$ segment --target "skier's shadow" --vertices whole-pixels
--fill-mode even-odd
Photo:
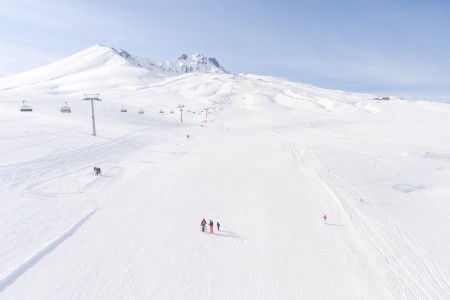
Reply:
[[[233,238],[241,240],[245,240],[245,237],[243,237],[233,232],[229,231],[225,231],[221,230],[222,231],[215,232],[214,235],[224,237]]]

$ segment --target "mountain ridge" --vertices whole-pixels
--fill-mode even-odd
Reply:
[[[183,54],[177,59],[174,61],[159,61],[133,55],[125,50],[99,45],[101,47],[109,48],[113,53],[122,57],[134,66],[148,69],[154,72],[160,72],[166,74],[180,74],[198,72],[228,73],[230,73],[220,65],[217,59],[205,56],[202,54],[190,54],[192,55]]]
[[[0,90],[23,88],[30,90],[69,90],[68,85],[72,86],[71,90],[89,86],[95,88],[119,86],[133,78],[135,83],[189,73],[203,73],[228,74],[225,68],[221,67],[215,58],[210,58],[200,54],[194,54],[190,55],[184,54],[174,61],[158,61],[135,56],[124,50],[97,44],[88,48],[66,57],[46,65],[23,72],[0,78]]]

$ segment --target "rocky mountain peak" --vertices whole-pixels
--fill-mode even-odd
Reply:
[[[145,58],[135,56],[122,49],[117,49],[112,47],[110,48],[113,53],[122,57],[131,65],[148,69],[157,73],[170,74],[179,74],[188,73],[205,72],[224,73],[228,73],[228,71],[220,65],[217,59],[204,56],[203,54],[191,54],[193,55],[182,54],[176,61],[157,61]]]

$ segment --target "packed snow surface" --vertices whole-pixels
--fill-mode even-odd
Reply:
[[[67,59],[29,72],[0,79],[0,299],[121,299],[125,298],[160,299],[450,299],[450,106],[442,103],[400,100],[392,96],[390,101],[373,100],[375,96],[328,90],[275,78],[245,74],[201,73],[167,76],[128,64],[123,58],[104,47],[96,46]],[[95,102],[97,137],[91,135],[91,107],[82,94],[99,92],[102,101]],[[203,218],[221,223],[221,232],[201,233],[200,222]],[[22,99],[33,108],[33,112],[19,112]],[[69,115],[59,111],[66,101],[73,111]],[[180,120],[179,104],[184,104],[183,124]],[[102,173],[95,176],[93,167],[101,167]]]

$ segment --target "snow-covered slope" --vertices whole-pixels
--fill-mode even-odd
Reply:
[[[387,101],[373,100],[375,96],[327,90],[278,78],[251,75],[203,72],[164,77],[136,65],[109,49],[98,47],[51,65],[25,73],[0,79],[0,291],[0,299],[49,298],[121,299],[125,298],[188,299],[200,298],[239,299],[396,299],[400,298],[445,299],[450,297],[450,234],[450,141],[449,104],[394,99]],[[99,92],[103,101],[95,103],[97,138],[91,135],[90,104],[83,101],[83,92]],[[221,222],[221,231],[210,234],[200,233],[201,218]],[[22,98],[33,107],[33,112],[19,112]],[[58,109],[68,101],[73,113],[63,115]],[[102,168],[102,176],[93,175],[93,166]],[[183,124],[180,120],[179,104],[184,104]],[[321,218],[325,213],[328,217],[326,225]],[[141,106],[146,113],[137,114]]]

